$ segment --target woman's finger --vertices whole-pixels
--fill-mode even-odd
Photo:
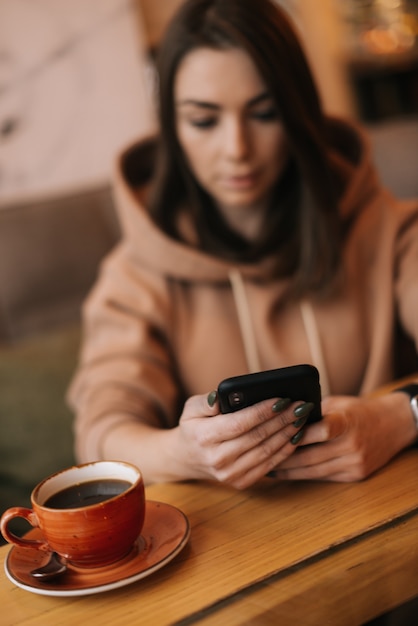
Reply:
[[[285,459],[294,453],[296,449],[289,436],[284,437],[283,432],[274,432],[272,436],[259,442],[258,445],[252,447],[246,450],[236,458],[231,458],[237,450],[236,446],[229,459],[227,454],[224,458],[225,462],[224,466],[218,468],[217,479],[232,485],[237,488],[243,489],[253,484],[262,478]],[[229,442],[223,445],[225,453],[225,447],[229,445]]]

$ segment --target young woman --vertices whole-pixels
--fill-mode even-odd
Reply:
[[[148,482],[211,478],[243,489],[264,478],[351,481],[365,478],[418,438],[418,419],[410,406],[410,390],[369,399],[364,395],[395,378],[396,325],[400,324],[418,346],[418,203],[399,203],[379,184],[365,136],[354,124],[325,116],[303,50],[285,13],[272,0],[186,0],[168,29],[158,57],[160,135],[133,146],[118,159],[115,180],[115,195],[123,232],[122,241],[104,262],[99,279],[84,307],[84,338],[79,367],[69,394],[76,415],[76,445],[79,461],[116,457],[138,464]],[[306,427],[311,404],[280,397],[222,416],[214,390],[224,377],[307,362],[319,368],[323,395],[323,421]]]

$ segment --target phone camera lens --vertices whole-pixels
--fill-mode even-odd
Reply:
[[[244,397],[242,392],[231,392],[228,397],[230,406],[239,406],[243,401],[243,397]]]

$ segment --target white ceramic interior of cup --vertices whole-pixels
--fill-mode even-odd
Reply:
[[[41,483],[36,491],[35,496],[36,501],[40,506],[53,495],[58,492],[68,487],[93,480],[104,479],[116,479],[125,480],[133,484],[141,477],[140,471],[132,465],[120,462],[108,461],[101,461],[69,468],[55,474],[46,479]]]

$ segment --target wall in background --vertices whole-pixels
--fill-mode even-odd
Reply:
[[[352,87],[348,74],[347,59],[345,52],[346,26],[342,19],[336,0],[323,0],[319,3],[313,0],[276,0],[285,7],[289,6],[289,12],[293,14],[299,26],[299,30],[317,83],[322,96],[324,107],[329,113],[341,115],[356,116],[356,107],[354,101]]]
[[[8,205],[16,199],[60,192],[68,188],[89,186],[109,178],[115,152],[138,135],[146,133],[153,123],[147,84],[145,46],[136,2],[132,0],[0,0],[0,206]]]

